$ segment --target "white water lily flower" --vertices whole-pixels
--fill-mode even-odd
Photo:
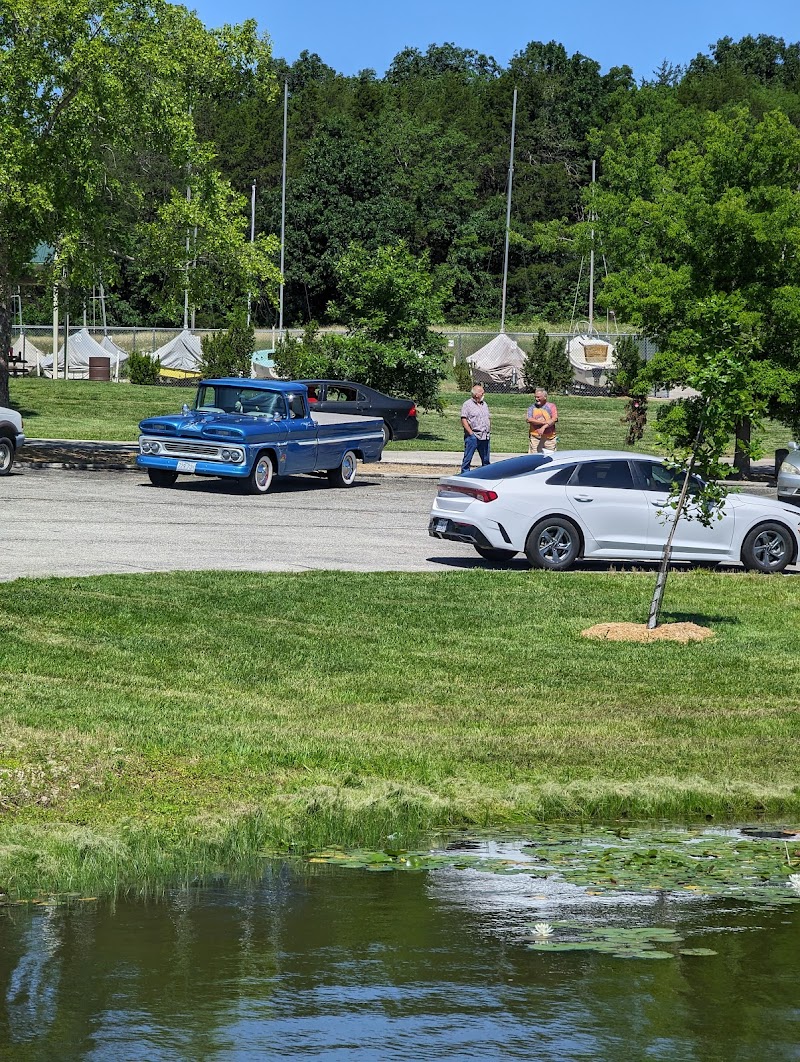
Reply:
[[[554,928],[550,923],[541,922],[534,924],[533,929],[534,934],[539,937],[550,937],[554,932]]]
[[[800,874],[793,874],[789,876],[788,881],[790,885],[796,892],[800,893]]]

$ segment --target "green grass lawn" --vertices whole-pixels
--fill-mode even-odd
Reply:
[[[138,437],[138,423],[146,417],[179,411],[184,402],[194,403],[194,388],[136,386],[126,383],[50,380],[43,378],[13,378],[9,381],[11,403],[23,414],[26,437],[30,439],[50,439],[116,441],[135,441]]]
[[[57,381],[29,378],[10,380],[12,403],[24,414],[26,435],[31,439],[44,438],[125,441],[134,441],[138,436],[138,422],[145,417],[177,412],[184,402],[193,403],[194,389],[137,386],[84,381]],[[560,449],[593,448],[625,449],[625,426],[620,422],[626,401],[621,398],[558,397]],[[444,415],[425,413],[420,415],[420,435],[416,440],[391,443],[392,450],[462,451],[463,439],[459,413],[467,394],[446,390],[443,395],[446,405]],[[528,395],[488,395],[492,417],[492,450],[495,454],[527,451],[526,411],[533,398]],[[770,457],[778,446],[786,446],[789,431],[776,422],[767,422],[763,443],[765,454]],[[652,429],[657,403],[653,400],[651,419],[643,441],[635,448],[642,452],[659,452]]]
[[[553,573],[485,570],[437,574],[276,574],[206,573],[17,581],[0,585],[0,712],[0,892],[109,886],[241,862],[263,851],[322,844],[380,844],[390,833],[408,839],[433,826],[517,821],[660,816],[678,819],[800,815],[797,632],[800,610],[795,579],[692,571],[669,576],[665,620],[691,619],[714,629],[714,639],[693,645],[612,643],[584,640],[579,632],[598,621],[644,621],[655,576],[651,573]]]

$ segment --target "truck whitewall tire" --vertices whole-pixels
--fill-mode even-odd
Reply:
[[[262,453],[257,458],[245,483],[246,491],[251,494],[264,495],[270,490],[274,477],[274,463],[272,457],[267,453]]]
[[[344,454],[340,465],[336,468],[328,470],[327,474],[330,482],[333,486],[340,487],[348,487],[352,486],[356,478],[357,472],[357,459],[355,454],[352,450],[348,450]]]
[[[174,485],[178,477],[177,473],[163,469],[148,469],[147,474],[151,484],[157,487],[170,487]]]

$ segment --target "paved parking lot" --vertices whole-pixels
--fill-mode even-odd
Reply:
[[[242,496],[233,485],[216,480],[184,479],[173,489],[156,489],[138,472],[99,472],[20,469],[0,481],[0,581],[26,576],[73,575],[203,569],[298,571],[313,569],[432,571],[485,566],[470,547],[432,539],[427,534],[428,513],[436,487],[436,479],[363,474],[350,490],[331,489],[325,480],[302,476],[278,482],[267,497]],[[525,569],[524,559],[518,558],[510,566]]]
[[[323,479],[300,477],[278,482],[267,497],[251,497],[218,480],[183,479],[172,489],[153,488],[140,473],[20,469],[0,481],[0,580],[24,576],[67,575],[201,569],[296,571],[309,569],[384,570],[420,571],[441,569],[440,559],[463,556],[466,551],[428,537],[427,520],[436,480],[361,476],[351,490],[331,489]]]

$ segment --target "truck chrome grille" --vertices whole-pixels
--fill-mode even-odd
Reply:
[[[185,455],[195,457],[206,457],[213,460],[220,460],[220,447],[213,445],[176,439],[162,441],[162,447],[165,452],[174,455]]]

